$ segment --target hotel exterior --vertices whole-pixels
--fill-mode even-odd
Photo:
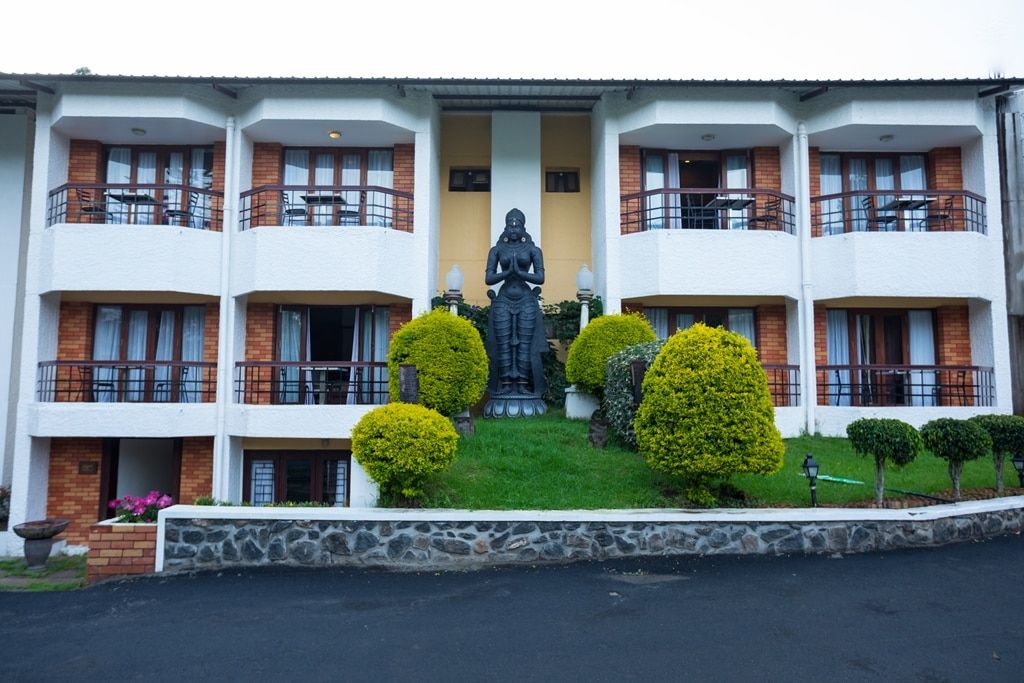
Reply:
[[[71,518],[68,542],[82,545],[111,498],[159,489],[188,504],[203,494],[230,501],[320,500],[336,505],[373,506],[377,489],[349,452],[351,429],[362,415],[388,399],[385,361],[391,334],[430,304],[454,263],[466,274],[466,301],[485,305],[484,263],[511,207],[521,208],[546,261],[545,302],[573,299],[580,264],[591,266],[606,312],[641,311],[662,337],[699,321],[737,331],[754,343],[768,375],[779,427],[786,437],[806,431],[841,436],[850,420],[865,416],[895,417],[917,425],[937,417],[1012,411],[996,103],[1018,81],[1003,79],[916,81],[626,81],[399,79],[247,79],[0,75],[0,386],[7,387],[2,479],[12,490],[10,524],[51,516]],[[17,552],[21,541],[0,531],[0,552]]]

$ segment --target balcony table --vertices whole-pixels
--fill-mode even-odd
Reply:
[[[925,208],[931,203],[937,201],[937,197],[898,197],[891,200],[884,205],[879,207],[878,211],[890,212],[901,211],[911,211]]]
[[[134,223],[133,217],[137,214],[138,208],[150,206],[154,207],[162,205],[153,196],[142,192],[135,192],[127,191],[109,191],[104,194],[109,199],[124,204],[128,207],[127,218],[127,223],[132,224]]]
[[[755,202],[754,198],[746,196],[736,197],[732,197],[725,195],[721,195],[713,198],[705,207],[706,208],[723,211],[728,210],[743,210]]]
[[[300,197],[307,205],[347,205],[347,201],[339,194],[310,194],[308,195],[300,195]]]

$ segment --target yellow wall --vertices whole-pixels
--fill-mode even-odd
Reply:
[[[449,171],[452,167],[491,168],[491,115],[444,114],[441,121],[441,181],[439,267],[438,292],[445,289],[444,276],[456,262],[465,276],[463,291],[467,304],[488,305],[484,275],[487,254],[490,247],[490,192],[448,192]]]
[[[572,115],[548,114],[541,117],[541,156],[543,171],[561,169],[580,169],[580,193],[550,193],[542,191],[541,207],[542,215],[542,245],[546,276],[542,291],[544,302],[549,303],[575,299],[576,292],[575,277],[582,263],[593,269],[591,251],[590,170],[590,115]]]

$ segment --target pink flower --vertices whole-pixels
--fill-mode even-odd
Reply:
[[[173,499],[168,495],[162,495],[156,502],[158,509],[162,509],[171,506],[173,503]]]
[[[121,500],[117,499],[112,499],[114,500],[110,500],[108,504],[108,508],[112,509],[116,509],[121,504]]]

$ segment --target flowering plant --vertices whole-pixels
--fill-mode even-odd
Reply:
[[[161,509],[168,507],[174,502],[170,496],[163,494],[156,490],[152,490],[144,497],[126,495],[119,499],[111,500],[107,505],[112,509],[116,509],[118,516],[118,521],[134,523],[141,522],[157,522],[157,512]]]

